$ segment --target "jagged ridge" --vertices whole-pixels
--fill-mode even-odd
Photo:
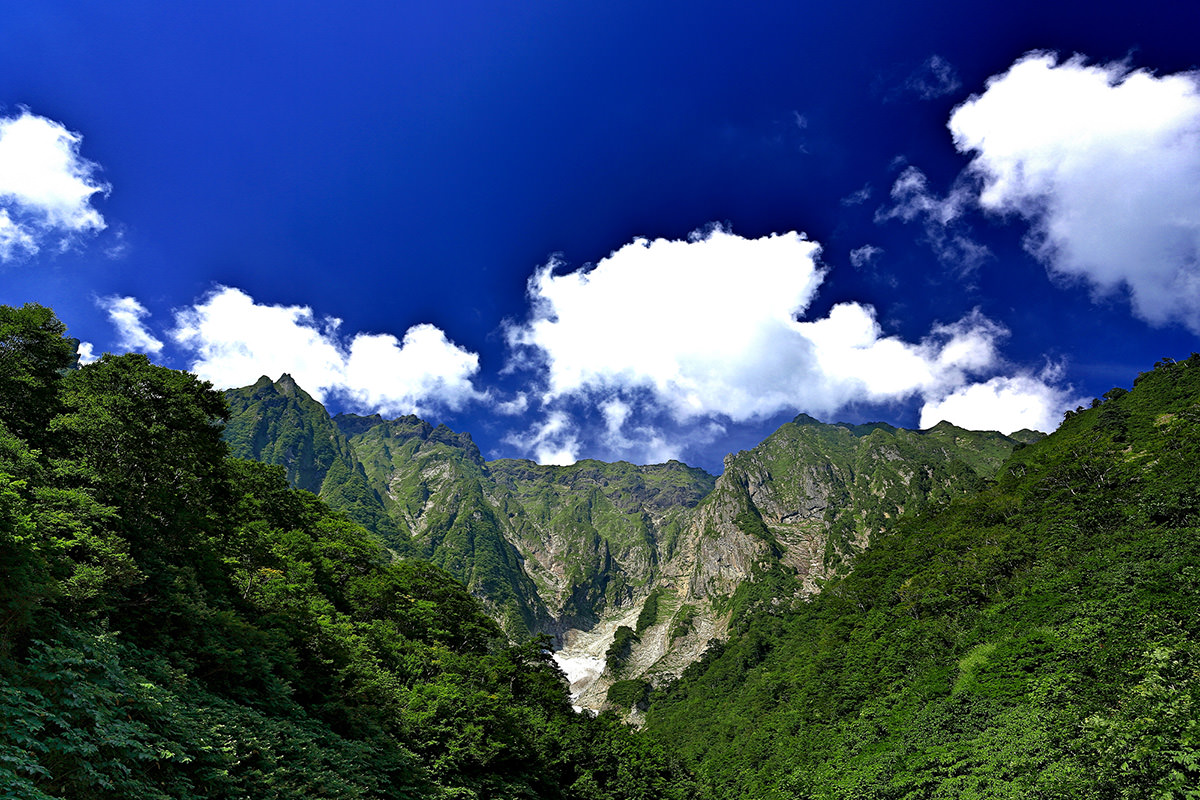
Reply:
[[[621,625],[633,626],[653,596],[653,614],[644,614],[620,675],[609,672],[586,688],[585,703],[603,706],[605,689],[618,678],[660,681],[679,673],[724,632],[739,607],[739,588],[769,576],[787,596],[816,593],[825,579],[844,570],[883,525],[901,515],[980,487],[1020,442],[994,432],[969,432],[944,422],[926,431],[902,430],[886,424],[829,425],[802,414],[752,449],[728,456],[720,479],[678,462],[646,466],[585,460],[565,468],[512,459],[485,461],[471,437],[411,416],[391,420],[347,414],[333,417],[286,376],[227,393],[233,414],[225,435],[237,454],[285,465],[294,484],[316,486],[321,496],[394,544],[447,569],[482,599],[512,637],[547,631],[558,636],[568,655],[602,657]]]

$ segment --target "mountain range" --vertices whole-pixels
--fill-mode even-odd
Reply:
[[[801,416],[752,449],[729,456],[719,478],[674,463],[649,467],[585,462],[564,468],[482,458],[468,437],[414,418],[330,417],[290,380],[263,381],[228,399],[197,378],[129,353],[79,365],[77,344],[48,308],[0,309],[0,773],[7,795],[34,800],[78,798],[561,798],[565,800],[857,800],[1195,798],[1200,773],[1200,355],[1158,365],[1068,414],[1052,436],[1005,437],[939,426],[917,433],[879,425],[826,425]],[[280,464],[230,457],[231,446],[248,447]],[[439,559],[472,587],[432,563],[399,552]],[[344,510],[288,484],[304,482]],[[576,677],[574,701],[560,666]]]
[[[584,460],[570,466],[548,466],[517,459],[485,460],[470,436],[407,415],[396,419],[348,414],[332,416],[287,374],[224,393],[231,412],[223,435],[233,455],[283,466],[292,485],[309,491],[377,535],[397,553],[431,561],[462,581],[515,640],[542,632],[554,635],[577,702],[589,708],[604,708],[616,683],[665,684],[725,636],[748,584],[769,580],[788,596],[810,597],[830,578],[844,571],[888,521],[981,488],[1015,449],[1042,436],[1027,430],[1013,436],[967,431],[944,422],[922,432],[883,424],[826,424],[801,414],[752,449],[727,456],[719,478],[676,461],[650,466]]]

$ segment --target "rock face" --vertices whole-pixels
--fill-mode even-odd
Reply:
[[[578,703],[586,707],[603,707],[609,687],[618,681],[641,680],[656,685],[675,676],[704,652],[711,640],[724,637],[731,617],[731,599],[742,585],[767,575],[783,576],[794,595],[817,593],[823,580],[848,566],[888,519],[974,489],[993,475],[1018,443],[996,432],[969,432],[944,422],[926,431],[912,431],[885,425],[826,425],[802,414],[752,449],[728,456],[712,492],[682,517],[672,553],[660,555],[658,572],[640,600],[659,590],[653,622],[644,626],[624,663],[614,670],[612,664],[593,685],[578,687]],[[565,639],[564,656],[601,655],[612,634],[597,641],[581,636]]]
[[[1018,442],[994,432],[969,432],[944,423],[922,432],[883,425],[826,425],[802,414],[752,449],[728,456],[720,479],[678,462],[650,466],[584,461],[563,468],[519,460],[484,461],[470,436],[408,416],[394,420],[345,414],[332,418],[286,376],[227,393],[233,414],[226,435],[235,454],[284,465],[293,484],[313,490],[403,552],[432,561],[462,580],[514,637],[542,631],[556,636],[564,665],[590,665],[572,687],[580,706],[605,708],[610,687],[620,682],[624,698],[631,681],[658,683],[677,675],[727,632],[738,588],[769,575],[794,596],[819,591],[822,580],[845,568],[889,518],[976,488],[993,475]]]

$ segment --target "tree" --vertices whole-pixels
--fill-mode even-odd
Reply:
[[[34,447],[42,447],[48,422],[59,410],[57,391],[64,372],[78,363],[77,341],[65,338],[66,326],[56,318],[51,309],[35,304],[27,304],[20,308],[0,305],[0,416],[14,434]]]
[[[143,354],[118,356],[107,356],[64,377],[62,389],[63,414],[52,421],[51,431],[60,438],[59,453],[73,466],[77,481],[94,486],[99,501],[121,508],[121,532],[137,550],[187,552],[194,536],[213,529],[217,511],[229,506],[225,469],[226,447],[221,438],[221,426],[228,413],[221,395],[193,375],[152,365]]]

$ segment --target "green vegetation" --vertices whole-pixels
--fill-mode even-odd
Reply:
[[[636,707],[643,710],[650,696],[651,685],[647,682],[642,680],[622,680],[614,683],[607,691],[606,700],[611,706],[624,712]]]
[[[222,396],[191,375],[154,366],[142,355],[111,357],[77,368],[74,343],[47,308],[0,309],[0,637],[0,785],[6,798],[54,798],[685,798],[699,792],[659,748],[607,715],[594,718],[572,713],[561,672],[552,664],[544,637],[511,645],[477,600],[441,569],[422,561],[398,559],[362,527],[330,509],[313,494],[289,488],[287,468],[229,458],[222,436],[228,411]]]
[[[634,644],[640,639],[631,627],[623,625],[617,628],[613,641],[605,654],[605,666],[613,675],[618,675],[622,672],[631,653]]]
[[[290,375],[284,374],[276,383],[264,376],[252,386],[226,391],[224,397],[230,412],[223,431],[231,456],[284,466],[290,485],[317,494],[332,507],[379,536],[400,554],[410,554],[409,536],[389,517],[379,491],[370,486],[345,437],[322,405],[297,386]]]
[[[658,622],[660,599],[662,592],[661,588],[655,588],[647,597],[637,619],[636,624],[635,632],[640,635]]]
[[[796,576],[769,566],[727,600],[733,632],[664,691],[639,680],[617,680],[606,698],[613,707],[646,709],[647,737],[606,715],[575,715],[544,637],[510,642],[487,612],[521,607],[503,532],[563,525],[593,548],[605,571],[576,577],[582,603],[629,593],[638,567],[612,565],[663,533],[669,504],[700,502],[706,480],[679,464],[644,469],[587,462],[575,469],[482,461],[468,437],[415,420],[348,419],[293,440],[276,466],[230,458],[226,440],[254,441],[254,425],[226,426],[227,404],[206,383],[129,354],[78,367],[73,342],[49,309],[0,307],[0,734],[0,787],[16,798],[715,798],[908,800],[912,798],[1190,798],[1200,784],[1200,357],[1165,362],[1068,417],[1055,435],[1025,444],[941,425],[920,434],[884,426],[820,426],[799,418],[762,446],[730,460],[738,529],[777,548],[789,529],[749,500],[751,484],[783,495],[830,476],[834,524],[849,510],[882,532],[815,598],[796,596]],[[401,557],[349,517],[288,484],[311,470],[364,514],[375,496],[378,506],[424,552],[502,603],[488,609],[438,565]],[[653,592],[634,627],[621,626],[606,657],[618,677],[640,632],[668,618],[671,639],[688,633],[697,610]],[[300,409],[304,399],[281,382],[253,386],[258,411]],[[385,499],[371,487],[385,473],[396,491]]]
[[[1090,409],[1070,412],[1059,432],[1015,450],[992,482],[966,497],[944,499],[891,522],[854,561],[854,569],[807,602],[776,594],[773,602],[744,603],[729,641],[711,650],[668,690],[654,694],[646,718],[648,732],[686,759],[717,798],[1072,798],[1193,798],[1200,783],[1200,356],[1181,363],[1162,362],[1137,380],[1133,391],[1113,390]],[[865,440],[889,433],[875,429]]]
[[[668,634],[670,641],[687,635],[692,631],[696,616],[696,608],[691,605],[682,605],[673,619]]]
[[[733,522],[740,530],[765,542],[775,559],[783,552],[782,541],[787,537],[823,535],[824,551],[817,553],[828,573],[845,572],[852,560],[874,534],[901,516],[981,488],[1020,442],[995,432],[971,432],[943,422],[926,431],[911,431],[880,423],[858,425],[821,423],[802,413],[754,448],[729,457],[724,478],[724,489],[737,495],[736,504],[742,509]],[[825,510],[814,517],[798,514],[788,520],[769,516],[766,508],[783,508],[804,512],[815,502]],[[744,488],[753,485],[760,490],[753,500]]]
[[[335,509],[378,534],[399,554],[418,556],[444,568],[480,598],[509,635],[520,638],[548,628],[551,616],[587,625],[612,606],[627,602],[652,579],[660,549],[669,552],[680,532],[681,516],[713,488],[713,476],[677,462],[643,467],[587,461],[567,467],[548,467],[514,459],[485,462],[470,436],[408,416],[393,420],[345,414],[333,418],[286,375],[274,383],[265,378],[250,387],[225,392],[233,413],[224,431],[234,455],[286,466],[291,484],[316,492]],[[564,585],[552,568],[521,555],[550,541],[573,556]]]

